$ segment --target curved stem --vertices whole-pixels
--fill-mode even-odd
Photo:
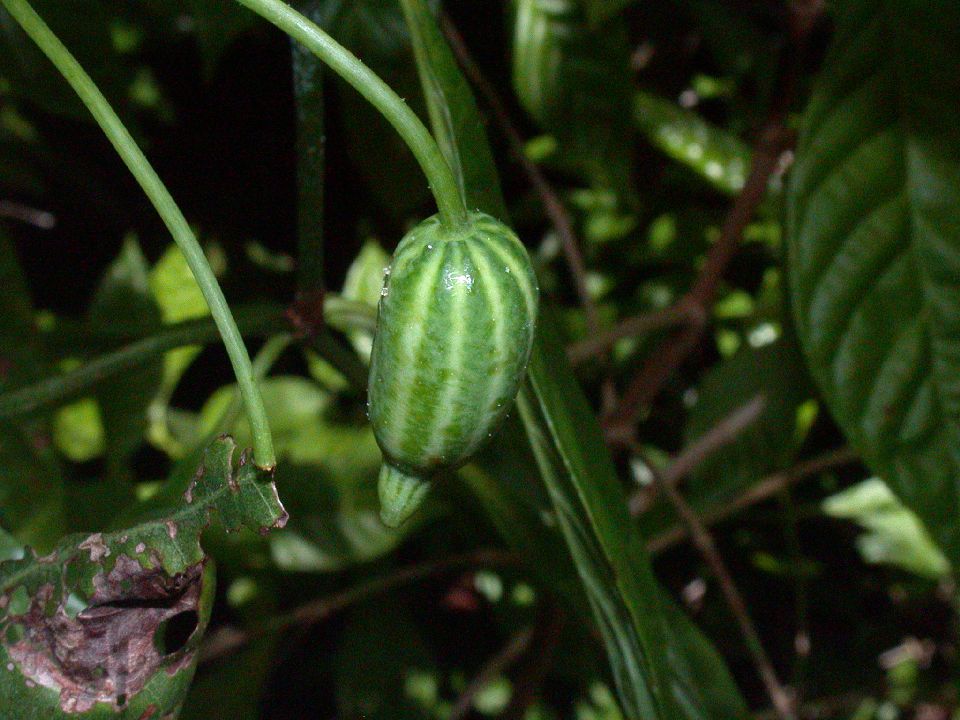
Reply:
[[[290,345],[294,338],[288,333],[272,336],[267,340],[252,361],[253,372],[258,382],[262,381],[279,358]],[[223,411],[210,430],[193,449],[197,450],[207,446],[214,441],[219,434],[230,431],[237,421],[242,409],[242,395],[235,389],[228,405]]]
[[[419,118],[392,89],[360,60],[315,24],[281,0],[236,0],[241,4],[258,14],[301,43],[365,97],[394,127],[412,151],[430,183],[430,188],[436,200],[443,225],[449,229],[455,229],[466,223],[467,209],[458,184],[436,141]]]
[[[27,0],[0,0],[4,6],[56,67],[80,97],[154,206],[182,251],[210,309],[231,361],[253,432],[255,462],[260,468],[269,469],[275,467],[275,455],[264,406],[251,369],[250,359],[220,287],[188,223],[159,177],[96,85],[57,37],[32,8]]]

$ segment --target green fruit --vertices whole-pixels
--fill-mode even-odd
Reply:
[[[422,501],[436,472],[462,464],[489,438],[506,415],[521,383],[532,347],[539,293],[530,258],[514,232],[491,216],[475,212],[464,227],[454,232],[446,230],[435,215],[416,227],[401,242],[385,275],[371,360],[368,409],[375,436],[385,458],[378,482],[384,523],[396,527],[409,517]]]

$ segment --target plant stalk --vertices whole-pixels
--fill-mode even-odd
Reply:
[[[411,150],[426,175],[432,192],[436,200],[442,224],[449,230],[455,230],[464,225],[467,219],[467,210],[455,177],[435,140],[421,120],[391,88],[359,59],[318,26],[281,0],[236,0],[241,4],[259,15],[301,43],[362,95],[390,122]]]
[[[68,50],[26,0],[0,0],[2,4],[55,66],[76,92],[147,195],[183,253],[209,307],[227,351],[240,389],[253,433],[255,463],[262,469],[272,469],[276,463],[272,440],[262,399],[253,375],[249,356],[225,298],[201,248],[188,223],[165,186],[99,89]]]

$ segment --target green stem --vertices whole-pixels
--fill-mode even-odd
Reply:
[[[144,155],[98,88],[67,49],[33,9],[27,0],[0,0],[6,8],[75,90],[151,201],[182,251],[210,309],[227,351],[240,388],[253,432],[255,461],[259,467],[269,469],[275,467],[275,457],[264,405],[251,370],[250,359],[222,292],[200,246],[181,211]]]
[[[44,379],[34,384],[8,392],[0,396],[0,421],[28,414],[44,408],[53,406],[76,397],[117,374],[130,371],[158,357],[168,350],[190,345],[201,345],[216,341],[219,336],[218,326],[207,318],[178,324],[165,329],[152,336],[131,343],[119,349],[96,358],[65,374]],[[240,316],[240,321],[245,334],[267,334],[283,324],[282,315],[270,314],[258,310],[247,317]]]
[[[290,345],[293,339],[290,334],[282,334],[269,338],[254,358],[252,364],[254,374],[258,381],[262,381],[279,358]],[[220,433],[229,431],[236,423],[242,408],[242,396],[235,390],[229,404],[215,423],[210,431],[194,449],[199,449],[207,446],[214,441]]]
[[[149,337],[133,340],[125,346],[89,361],[69,373],[44,379],[32,385],[16,389],[0,395],[0,421],[26,415],[45,408],[53,407],[80,396],[97,385],[120,373],[131,371],[158,357],[167,351],[185,346],[210,344],[219,338],[218,327],[209,317],[168,326]],[[324,307],[324,320],[327,325],[343,332],[358,331],[373,332],[376,317],[374,308],[365,304],[345,299],[335,294],[329,294]],[[237,324],[243,335],[266,335],[286,326],[283,307],[271,305],[254,305],[237,309],[235,315]],[[337,358],[326,357],[324,346],[315,348],[329,361],[334,362]],[[115,339],[112,334],[105,339]]]
[[[426,176],[437,203],[443,225],[452,230],[464,225],[467,218],[467,210],[455,177],[432,135],[419,118],[393,90],[361,61],[315,24],[281,0],[236,0],[241,4],[254,11],[305,46],[366,98],[394,127],[412,151]]]

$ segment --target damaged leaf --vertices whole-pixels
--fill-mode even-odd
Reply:
[[[65,537],[53,552],[40,558],[31,550],[21,558],[0,563],[0,717],[33,718],[71,717],[174,718],[192,680],[199,644],[209,616],[214,587],[212,571],[199,540],[215,508],[228,532],[245,527],[264,533],[287,522],[287,514],[279,500],[272,479],[241,455],[235,465],[236,443],[225,435],[211,444],[179,507],[126,530]]]

